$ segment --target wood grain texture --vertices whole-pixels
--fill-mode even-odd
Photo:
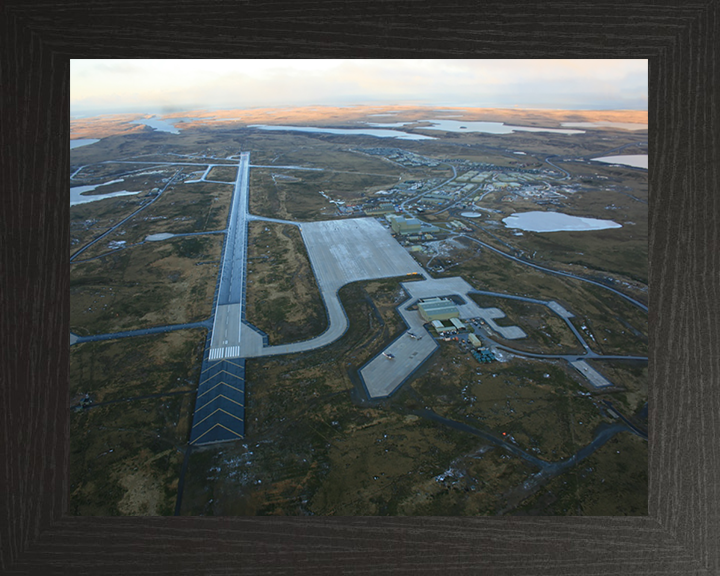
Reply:
[[[0,436],[0,574],[366,574],[621,575],[720,574],[720,352],[720,277],[718,231],[720,165],[718,1],[660,3],[651,1],[586,3],[556,1],[487,3],[408,1],[371,3],[352,1],[321,3],[158,0],[48,2],[30,3],[8,0],[0,5],[0,185],[4,200],[0,216]],[[646,518],[81,518],[67,517],[68,414],[69,238],[68,59],[88,57],[184,58],[259,57],[477,57],[649,58],[650,62],[650,326],[650,516]]]

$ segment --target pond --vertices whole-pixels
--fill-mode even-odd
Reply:
[[[556,212],[531,211],[523,213],[515,213],[510,216],[503,219],[506,227],[520,230],[538,232],[573,231],[580,231],[599,230],[615,228],[620,228],[621,225],[613,221],[590,218],[578,217]]]
[[[618,155],[616,156],[612,156],[593,158],[592,160],[610,164],[619,164],[639,168],[648,169],[648,155]]]
[[[70,187],[70,206],[87,203],[113,197],[139,194],[141,191],[121,191],[104,194],[94,195],[85,195],[84,193],[92,191],[101,186],[122,182],[124,179],[120,179],[94,185]]]

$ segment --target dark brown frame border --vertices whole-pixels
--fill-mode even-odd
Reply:
[[[713,574],[720,573],[720,473],[719,298],[718,203],[720,166],[718,0],[676,2],[611,0],[601,4],[563,1],[466,3],[454,0],[439,4],[427,1],[302,3],[280,1],[96,0],[33,3],[7,0],[0,5],[0,188],[4,197],[0,218],[0,568],[2,574],[332,574],[419,573],[544,575]],[[416,58],[477,57],[646,58],[650,60],[651,386],[650,516],[629,518],[80,518],[64,516],[67,506],[69,266],[68,150],[69,58],[145,57],[333,57],[337,56]]]

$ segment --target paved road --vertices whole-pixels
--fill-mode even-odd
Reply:
[[[71,333],[71,344],[95,341],[111,340],[116,339],[153,334],[185,329],[201,328],[210,329],[213,323],[209,319],[204,321],[192,323],[170,325],[154,327],[150,328],[88,336],[78,336]]]
[[[309,171],[324,171],[326,170],[321,168],[317,168],[294,166],[286,166],[264,165],[252,165],[249,167],[256,168],[261,168],[284,169],[302,170]]]
[[[158,162],[136,161],[107,160],[100,163],[103,164],[131,164],[164,165],[196,166],[201,166],[205,167],[210,166],[236,166],[237,164],[229,162],[227,163],[212,163],[206,162],[202,163],[182,162]]]
[[[617,423],[605,426],[598,430],[590,443],[580,449],[570,457],[556,462],[548,462],[526,452],[510,441],[465,423],[456,421],[444,417],[426,408],[412,412],[415,414],[465,432],[478,436],[491,443],[521,458],[530,464],[540,468],[545,481],[576,465],[589,456],[619,432],[628,431],[636,434],[642,437],[642,432],[623,424]]]
[[[221,234],[226,234],[228,230],[218,230],[214,231],[205,231],[189,233],[172,233],[172,237],[198,236],[206,235]]]
[[[545,159],[545,162],[565,174],[565,177],[561,179],[563,180],[567,180],[571,176],[569,172],[562,168],[551,162],[550,163],[550,158],[555,158],[559,156],[555,155],[554,156],[550,156]]]
[[[523,301],[546,306],[552,311],[563,319],[585,350],[586,355],[593,356],[597,355],[591,349],[580,332],[569,319],[574,316],[557,303],[553,301],[544,301],[527,297],[477,290],[472,290],[468,293],[474,293],[478,294]]]
[[[530,454],[508,441],[502,439],[488,432],[479,429],[465,423],[448,419],[426,408],[414,411],[414,414],[428,419],[433,420],[461,431],[470,433],[480,437],[489,442],[504,449],[509,452],[525,460],[529,463],[543,470],[548,469],[552,464]]]
[[[634,423],[622,414],[611,402],[607,400],[603,400],[604,404],[617,413],[621,420],[636,434],[648,441],[648,431],[639,427]],[[648,404],[646,402],[643,408],[640,413],[641,418],[643,413],[645,413],[645,418],[647,415],[647,408]]]
[[[479,186],[472,190],[456,201],[452,204],[446,207],[434,212],[430,212],[429,214],[438,215],[453,208],[459,204],[466,202],[468,198],[477,193],[483,186]],[[484,197],[489,192],[487,192],[482,196]],[[482,200],[481,197],[478,201]]]
[[[405,212],[405,205],[410,202],[413,202],[425,195],[430,193],[441,188],[454,180],[457,176],[457,171],[454,165],[450,164],[445,164],[450,166],[453,172],[453,176],[439,185],[429,190],[425,191],[418,195],[407,199],[403,201],[400,205],[400,210]],[[408,215],[413,216],[412,214],[408,213]]]
[[[640,146],[647,145],[647,142],[641,141],[620,146],[605,152],[589,155],[572,157],[572,158],[585,161],[589,163],[591,162],[595,163],[592,157],[600,157],[609,155],[620,151],[628,147]],[[561,171],[566,175],[562,180],[567,180],[571,176],[568,171],[551,162],[550,163],[550,158],[559,158],[559,155],[553,155],[544,159],[546,163]],[[563,156],[564,158],[568,158],[568,156]],[[639,169],[645,170],[643,167]],[[640,199],[634,198],[638,200]]]
[[[248,215],[248,221],[265,221],[269,222],[287,224],[296,226],[301,227],[303,224],[303,222],[294,221],[274,218],[264,217],[262,216]]]
[[[492,246],[473,237],[462,234],[457,235],[475,242],[500,255],[517,262],[548,273],[571,278],[595,285],[612,292],[623,298],[647,313],[649,308],[642,303],[623,293],[602,283],[586,278],[565,272],[551,269],[540,266],[510,255]]]
[[[173,183],[175,178],[180,172],[176,172],[173,176],[160,191],[151,201],[140,208],[96,238],[75,252],[70,258],[70,262],[71,262],[87,249],[102,239],[139,213],[150,206],[159,199],[164,191]]]

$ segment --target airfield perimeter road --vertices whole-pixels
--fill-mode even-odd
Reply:
[[[473,237],[463,234],[457,235],[475,242],[500,255],[517,262],[548,273],[571,278],[595,285],[612,292],[623,298],[642,310],[648,313],[648,307],[642,303],[623,293],[611,287],[596,281],[569,273],[540,266],[519,258],[515,257]]]
[[[70,262],[77,258],[80,254],[106,236],[121,226],[140,212],[144,210],[157,201],[161,197],[163,192],[173,183],[179,172],[176,172],[154,198],[149,203],[145,204],[128,216],[94,239],[71,255]]]

